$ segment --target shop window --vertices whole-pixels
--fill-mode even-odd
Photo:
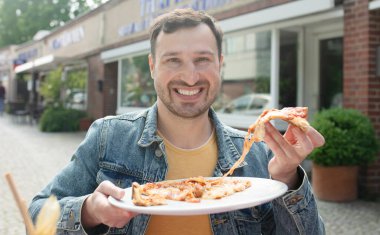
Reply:
[[[225,54],[233,54],[242,52],[244,49],[244,36],[238,36],[236,37],[232,37],[228,38],[225,40],[226,48]]]
[[[87,79],[88,75],[87,70],[86,68],[70,69],[70,68],[66,70],[65,81],[64,86],[66,87],[65,98],[66,107],[81,110],[85,110],[87,106]]]
[[[271,45],[271,31],[265,31],[263,32],[242,32],[232,35],[226,35],[224,42],[224,48],[228,51],[224,53],[224,62],[222,72],[222,91],[217,100],[213,106],[217,112],[221,112],[235,114],[245,114],[249,115],[261,110],[265,105],[258,107],[252,104],[253,97],[252,94],[266,95],[266,101],[269,101],[270,83]]]
[[[120,107],[148,107],[152,105],[156,100],[156,93],[155,93],[153,80],[150,75],[148,60],[148,54],[138,56],[126,58],[121,61],[121,70]]]

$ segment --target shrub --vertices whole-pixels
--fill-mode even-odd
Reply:
[[[66,109],[62,107],[51,107],[44,111],[41,117],[39,124],[40,130],[44,132],[62,132],[79,131],[79,124],[80,120],[86,116],[85,112],[73,109]]]
[[[311,153],[309,157],[315,164],[325,166],[339,166],[362,165],[370,163],[376,159],[379,148],[379,143],[372,125],[368,117],[361,113],[360,111],[352,109],[333,108],[331,109],[323,110],[315,115],[311,125],[323,135],[326,141],[324,146],[317,148]]]

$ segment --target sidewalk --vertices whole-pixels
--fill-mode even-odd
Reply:
[[[0,206],[1,210],[0,217],[0,234],[13,235],[20,235],[25,234],[25,231],[22,219],[12,195],[3,175],[9,171],[13,176],[14,180],[19,191],[23,198],[29,204],[33,196],[47,184],[57,172],[69,162],[72,155],[79,144],[85,136],[85,132],[71,133],[43,133],[39,131],[36,125],[30,125],[29,122],[19,122],[12,120],[10,116],[0,116],[0,183],[1,187]]]
[[[0,179],[1,189],[0,206],[1,210],[0,217],[0,234],[15,235],[25,234],[24,226],[20,214],[6,183],[4,179],[4,173],[11,172],[22,197],[29,203],[32,198],[42,187],[48,183],[51,179],[61,168],[67,164],[76,148],[85,136],[85,132],[71,133],[43,133],[39,131],[36,125],[30,125],[27,123],[16,123],[12,121],[10,116],[0,116]],[[320,209],[320,213],[325,222],[327,234],[336,235],[344,234],[345,235],[380,235],[380,203],[357,201],[350,203],[332,203],[319,201],[318,205]]]

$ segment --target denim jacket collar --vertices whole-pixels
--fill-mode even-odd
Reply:
[[[220,176],[229,170],[240,156],[241,154],[236,147],[233,142],[231,138],[243,138],[244,134],[242,131],[238,131],[231,128],[222,123],[217,116],[216,112],[211,108],[209,110],[209,115],[211,119],[214,124],[217,137],[218,153],[218,164],[215,172],[215,176]],[[146,117],[146,121],[144,129],[140,138],[138,142],[139,146],[143,147],[147,147],[156,142],[162,142],[162,138],[157,135],[157,111],[158,113],[157,103],[152,106],[152,107],[145,111],[143,115]],[[248,163],[244,162],[239,166],[243,166]]]

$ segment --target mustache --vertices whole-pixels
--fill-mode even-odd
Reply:
[[[200,80],[195,83],[196,84],[190,85],[186,82],[181,80],[173,80],[171,81],[170,81],[168,85],[171,86],[176,86],[193,87],[200,86],[209,85],[209,82],[206,80]]]

